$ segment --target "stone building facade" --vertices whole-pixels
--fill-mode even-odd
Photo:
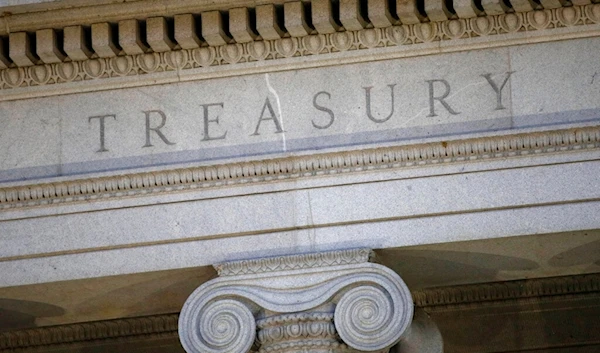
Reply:
[[[185,352],[192,353],[485,352],[600,352],[600,3],[589,0],[229,0],[0,0],[0,352]]]

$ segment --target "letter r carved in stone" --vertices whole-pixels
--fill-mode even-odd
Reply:
[[[179,331],[181,343],[188,353],[247,353],[253,347],[260,353],[307,352],[347,353],[356,352],[388,352],[390,348],[401,340],[412,320],[413,314],[413,302],[410,292],[400,277],[393,271],[383,266],[369,262],[371,251],[366,248],[333,252],[298,255],[233,262],[215,266],[221,276],[200,286],[186,301],[179,319]]]

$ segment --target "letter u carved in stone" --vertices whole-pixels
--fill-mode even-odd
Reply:
[[[390,348],[401,340],[412,320],[413,314],[413,302],[410,292],[400,277],[393,271],[383,266],[368,262],[371,252],[368,248],[343,251],[269,258],[226,263],[216,267],[220,277],[202,285],[188,298],[182,310],[179,321],[180,342],[188,353],[281,353],[300,352],[321,353],[388,352]]]

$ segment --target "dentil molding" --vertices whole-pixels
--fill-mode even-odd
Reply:
[[[252,347],[260,353],[309,352],[386,352],[401,339],[411,323],[413,315],[413,302],[409,290],[397,274],[384,266],[368,262],[370,250],[360,249],[319,254],[297,255],[272,259],[235,262],[218,266],[221,270],[235,268],[235,272],[228,271],[226,275],[207,282],[194,291],[183,306],[179,319],[179,334],[181,343],[188,353],[247,353]]]
[[[386,59],[576,38],[600,36],[600,4],[594,4],[587,0],[574,1],[575,5],[563,7],[558,1],[546,0],[533,8],[534,2],[512,0],[513,8],[506,7],[503,1],[484,2],[485,11],[476,10],[476,5],[454,1],[455,14],[447,11],[444,1],[426,2],[427,17],[418,12],[416,2],[406,1],[410,9],[393,16],[384,1],[368,0],[369,15],[367,19],[358,9],[359,0],[341,1],[339,11],[333,11],[329,0],[312,0],[312,24],[304,17],[303,2],[288,2],[283,8],[285,17],[271,4],[229,10],[225,18],[219,10],[163,17],[159,16],[140,20],[133,18],[115,23],[104,22],[92,24],[91,29],[81,25],[56,29],[41,29],[32,34],[25,32],[11,33],[0,40],[8,42],[9,51],[4,53],[0,47],[0,101],[179,82]],[[195,17],[202,15],[202,28],[196,32]]]
[[[483,307],[491,305],[506,305],[510,303],[527,301],[531,303],[555,300],[564,300],[564,296],[584,297],[589,295],[596,297],[600,294],[600,273],[593,274],[522,280],[505,282],[476,284],[433,288],[413,292],[413,296],[416,306],[425,308],[429,311],[436,310],[444,311],[464,307]]]

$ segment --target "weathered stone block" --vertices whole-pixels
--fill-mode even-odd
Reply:
[[[231,38],[227,34],[225,30],[222,15],[219,11],[211,11],[202,13],[202,36],[206,41],[209,45],[214,46],[223,45],[231,42]]]
[[[66,57],[58,46],[57,40],[57,36],[56,32],[52,29],[45,29],[36,31],[36,50],[37,54],[44,63],[55,63],[62,62]]]
[[[368,24],[361,13],[360,4],[360,0],[340,0],[340,20],[347,31],[348,30],[359,30],[363,28]]]
[[[256,7],[256,11],[257,29],[262,38],[266,40],[273,40],[281,38],[284,34],[284,32],[281,28],[278,21],[275,5],[271,4],[267,4],[265,5],[260,5]]]
[[[242,43],[249,42],[254,40],[258,36],[254,32],[250,26],[249,10],[245,7],[240,8],[236,8],[229,11],[229,29],[231,34],[237,43]]]
[[[183,14],[181,15],[177,15],[174,17],[175,35],[175,39],[180,46],[184,49],[191,49],[198,48],[202,43],[201,39],[198,36],[196,30],[196,20],[192,14]]]
[[[125,53],[129,55],[140,54],[147,52],[149,48],[145,44],[141,36],[140,24],[137,20],[133,19],[131,20],[125,20],[119,22],[119,44]]]
[[[9,36],[9,53],[10,57],[15,64],[19,66],[31,66],[36,64],[39,60],[32,51],[31,42],[28,34],[24,32],[20,32],[16,33],[11,33]]]
[[[120,51],[114,40],[112,28],[110,24],[106,23],[98,23],[96,24],[92,24],[91,28],[92,34],[92,47],[95,53],[101,58],[105,58],[114,57],[118,55]]]
[[[147,41],[153,51],[158,52],[164,52],[172,50],[175,46],[175,43],[170,39],[169,31],[165,17],[154,17],[146,19],[146,33]]]
[[[286,2],[284,5],[284,13],[285,27],[288,31],[292,37],[300,37],[305,36],[312,32],[312,29],[308,25],[305,18],[305,14],[304,5],[299,1],[295,2]]]
[[[93,52],[89,49],[88,44],[86,41],[84,30],[82,26],[70,26],[64,28],[64,50],[71,60],[76,61],[80,61],[89,59],[92,56]]]
[[[311,12],[312,14],[312,23],[313,25],[319,33],[333,33],[337,31],[340,27],[333,18],[332,13],[332,6],[330,0],[312,0],[311,4],[312,6]]]

